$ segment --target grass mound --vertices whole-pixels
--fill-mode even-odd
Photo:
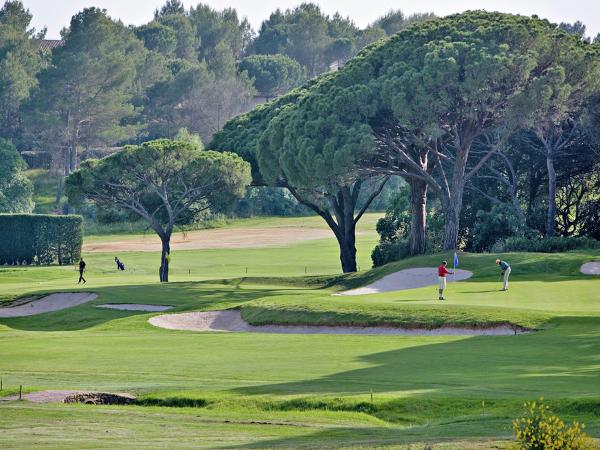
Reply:
[[[386,302],[371,302],[367,305],[362,300],[337,301],[317,296],[309,300],[305,298],[273,298],[265,299],[242,306],[242,318],[252,325],[269,325],[273,324],[302,325],[387,326],[412,329],[433,329],[442,327],[479,328],[489,328],[506,325],[526,329],[539,329],[550,319],[551,315],[535,311],[483,306],[449,305],[432,304],[428,305],[403,302],[396,303]]]

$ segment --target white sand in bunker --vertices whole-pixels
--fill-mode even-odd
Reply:
[[[80,292],[78,293],[57,293],[49,295],[39,299],[24,299],[14,302],[11,306],[0,308],[0,318],[22,317],[60,310],[76,306],[89,302],[96,299],[97,295],[93,293]]]
[[[340,292],[333,295],[358,295],[373,294],[401,290],[411,289],[435,285],[438,284],[437,268],[412,268],[399,271],[386,276],[369,285],[359,288]],[[456,269],[454,275],[447,275],[447,283],[464,280],[472,277],[473,273],[466,270]]]
[[[487,328],[444,327],[433,329],[409,329],[388,327],[326,326],[300,325],[271,325],[257,326],[251,325],[244,321],[239,310],[227,310],[223,311],[196,312],[161,315],[149,319],[149,323],[155,326],[167,329],[206,332],[243,332],[266,333],[295,334],[326,334],[349,335],[479,335],[515,335],[519,330],[509,326],[499,326]]]
[[[581,272],[586,275],[595,275],[600,276],[600,264],[599,260],[594,262],[589,262],[582,265],[580,269]]]
[[[296,227],[263,227],[265,228],[223,229],[198,230],[185,233],[177,233],[172,236],[171,243],[171,250],[211,249],[228,248],[242,248],[263,247],[285,245],[303,241],[331,238],[332,234],[329,230],[323,229]],[[143,251],[160,251],[161,247],[160,239],[155,235],[149,234],[144,236],[116,241],[92,243],[84,244],[83,249],[86,252]]]
[[[168,310],[173,308],[173,306],[161,305],[137,304],[102,304],[97,306],[98,308],[102,308],[119,310],[128,311],[140,311],[159,312]]]

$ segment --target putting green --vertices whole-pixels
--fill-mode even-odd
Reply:
[[[472,279],[449,286],[447,303],[437,304],[431,287],[350,298],[330,295],[336,291],[357,287],[407,267],[432,267],[443,255],[415,258],[351,276],[338,276],[335,241],[318,239],[283,248],[179,252],[174,255],[174,282],[167,285],[156,283],[155,262],[146,254],[119,254],[136,271],[119,274],[112,270],[112,254],[97,254],[88,258],[90,281],[84,288],[99,295],[94,301],[69,309],[30,317],[0,319],[0,368],[5,394],[13,394],[21,383],[26,390],[49,389],[103,390],[138,394],[149,406],[97,408],[74,405],[39,405],[0,402],[0,436],[5,447],[25,447],[41,443],[60,448],[150,446],[190,447],[195,446],[238,448],[399,445],[403,443],[446,443],[447,448],[486,448],[510,437],[510,420],[520,414],[523,401],[544,396],[561,416],[585,421],[590,434],[600,437],[600,310],[600,279],[580,274],[579,266],[600,256],[598,252],[502,255],[513,267],[510,292],[499,292],[495,255],[461,255],[461,268],[475,272]],[[538,327],[540,332],[516,336],[383,336],[199,333],[158,329],[146,321],[156,313],[96,308],[103,303],[174,305],[172,312],[216,310],[238,307],[251,323],[368,323],[419,321],[426,327],[449,320],[466,323],[506,320]],[[76,284],[73,268],[19,268],[0,268],[3,299],[38,292],[71,290]],[[359,243],[361,266],[365,268],[374,237],[366,234]],[[314,267],[313,277],[304,278],[304,266]],[[193,267],[192,274],[184,273],[186,263]],[[245,263],[254,268],[246,278]]]

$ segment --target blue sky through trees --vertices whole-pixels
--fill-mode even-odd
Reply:
[[[568,2],[561,0],[458,0],[451,1],[441,0],[314,0],[328,15],[339,11],[345,16],[350,16],[358,26],[363,27],[391,9],[402,9],[405,13],[430,12],[442,15],[473,9],[481,9],[529,15],[535,14],[555,22],[573,22],[580,20],[586,24],[588,36],[595,37],[600,31],[600,0],[572,0]],[[107,9],[111,17],[120,19],[127,24],[139,25],[147,22],[151,19],[155,9],[166,2],[162,0],[62,0],[58,1],[38,0],[24,0],[24,4],[34,15],[33,23],[36,28],[48,27],[48,38],[58,38],[61,29],[68,24],[71,16],[85,7],[95,6]],[[262,22],[276,8],[286,9],[300,4],[303,0],[202,0],[216,9],[234,7],[242,17],[247,17],[256,30]],[[199,0],[182,0],[186,7],[197,4]],[[5,0],[0,0],[1,5]]]

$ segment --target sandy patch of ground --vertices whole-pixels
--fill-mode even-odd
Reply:
[[[134,401],[136,397],[126,393],[118,393],[114,394],[106,393],[99,393],[86,391],[66,390],[47,390],[23,394],[21,399],[36,403],[61,403],[65,402],[73,403],[78,402],[86,403],[86,397],[94,398],[99,396],[106,397],[117,397],[117,400],[121,398],[128,401]],[[0,401],[15,401],[19,399],[18,393],[0,398]],[[73,398],[75,397],[82,397],[81,399]],[[92,404],[96,402],[88,402]]]
[[[171,243],[171,250],[211,249],[228,248],[241,248],[262,247],[286,245],[298,242],[333,237],[331,231],[323,229],[296,227],[263,227],[265,228],[223,229],[216,229],[200,230],[183,233],[177,233],[172,236]],[[160,251],[161,245],[159,238],[155,235],[149,234],[144,236],[118,241],[92,243],[84,244],[83,252],[108,252],[131,251]]]
[[[76,306],[93,300],[98,296],[93,293],[79,292],[81,293],[57,293],[49,295],[40,299],[31,299],[25,302],[21,301],[14,305],[2,308],[0,308],[0,318],[18,317],[29,316],[49,312],[56,311]]]
[[[156,312],[165,311],[173,308],[173,306],[160,305],[138,304],[102,304],[96,306],[99,308],[103,308],[120,310],[129,311],[145,311]]]
[[[437,268],[412,268],[399,271],[386,276],[369,285],[359,288],[340,292],[333,295],[360,295],[371,294],[424,287],[438,284]],[[450,283],[467,279],[472,277],[473,273],[465,270],[456,269],[455,274],[447,276],[447,282]]]
[[[64,399],[70,395],[76,394],[80,391],[68,390],[49,390],[45,391],[41,391],[24,394],[22,396],[23,399],[35,403],[62,403]],[[16,395],[7,396],[0,399],[0,400],[5,401],[11,401],[18,400],[18,394],[14,394]]]
[[[498,326],[485,329],[481,328],[471,328],[445,327],[433,329],[408,329],[388,327],[325,326],[285,325],[275,325],[253,326],[244,321],[239,310],[226,310],[222,311],[196,312],[161,315],[149,319],[149,323],[158,327],[174,330],[213,332],[248,332],[294,334],[348,334],[371,335],[429,335],[433,336],[446,335],[511,335],[518,334],[514,327],[506,326]]]
[[[580,269],[581,272],[586,275],[600,275],[600,262],[589,262],[584,264],[583,264]]]

